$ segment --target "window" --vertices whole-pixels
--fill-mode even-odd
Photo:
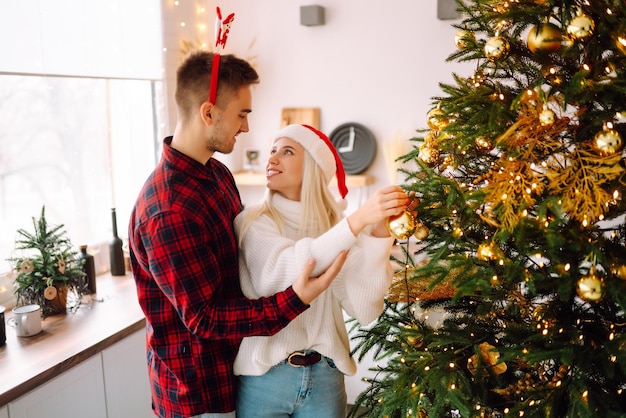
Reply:
[[[125,238],[130,212],[138,191],[155,164],[159,150],[158,115],[162,108],[161,83],[152,81],[9,75],[0,75],[0,222],[2,229],[0,236],[0,272],[9,270],[7,259],[13,252],[17,228],[32,230],[32,217],[38,217],[42,206],[46,206],[46,217],[51,224],[64,224],[73,243],[91,245],[107,241],[112,235],[110,208],[116,207],[118,214],[118,233]]]
[[[10,304],[12,282],[7,276],[10,267],[7,259],[13,254],[17,228],[32,230],[32,217],[38,217],[44,204],[49,224],[63,224],[75,246],[86,244],[96,248],[111,237],[111,207],[117,207],[118,233],[125,238],[130,211],[141,186],[160,155],[159,144],[165,130],[161,125],[165,118],[162,76],[161,3],[153,0],[94,0],[87,2],[72,0],[35,0],[31,2],[12,2],[3,4],[0,16],[0,50],[4,51],[0,65],[0,304]],[[99,271],[109,267],[100,263]]]

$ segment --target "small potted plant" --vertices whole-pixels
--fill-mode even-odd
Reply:
[[[42,308],[42,313],[44,317],[76,310],[80,306],[82,298],[86,291],[86,276],[82,268],[84,261],[72,245],[64,229],[64,225],[49,226],[45,217],[45,205],[41,210],[41,215],[39,219],[32,218],[33,222],[34,232],[21,229],[17,230],[18,237],[15,248],[20,254],[9,259],[15,271],[14,287],[13,292],[16,296],[17,306],[34,303],[39,304]]]

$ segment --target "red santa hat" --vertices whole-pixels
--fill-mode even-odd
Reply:
[[[338,189],[343,200],[348,192],[345,180],[345,173],[343,165],[334,146],[327,136],[322,132],[308,125],[294,124],[285,126],[274,138],[273,142],[281,138],[286,137],[291,139],[299,143],[307,150],[314,160],[322,170],[327,184],[329,184],[334,176],[336,176]]]

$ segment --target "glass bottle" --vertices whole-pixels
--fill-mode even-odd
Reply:
[[[96,293],[96,280],[95,265],[94,256],[87,252],[87,245],[80,245],[80,256],[84,261],[82,268],[86,275],[85,279],[87,284],[87,293]]]
[[[117,229],[116,208],[111,208],[112,216],[112,228],[113,236],[109,243],[110,270],[111,275],[116,276],[125,275],[125,270],[123,248],[123,241],[118,237]]]

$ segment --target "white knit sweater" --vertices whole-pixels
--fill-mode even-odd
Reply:
[[[262,375],[275,365],[284,360],[294,351],[315,350],[334,361],[338,368],[346,375],[356,374],[356,363],[350,355],[349,340],[342,310],[365,326],[375,320],[382,312],[384,297],[392,280],[392,270],[389,260],[392,238],[376,238],[364,232],[357,237],[353,235],[345,218],[317,239],[298,237],[301,203],[289,200],[275,193],[272,202],[284,219],[285,235],[280,234],[276,224],[266,216],[261,216],[252,224],[240,248],[240,275],[242,290],[247,297],[254,298],[269,296],[291,285],[307,259],[312,256],[317,260],[313,276],[321,274],[342,250],[350,250],[343,268],[330,287],[313,301],[310,307],[276,335],[269,337],[250,337],[244,338],[234,365],[235,375]],[[244,212],[235,219],[235,230],[239,234]]]

